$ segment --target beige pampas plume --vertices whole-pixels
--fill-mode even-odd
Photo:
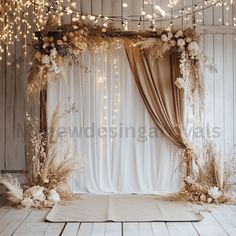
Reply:
[[[9,192],[7,193],[8,195],[8,200],[13,202],[15,203],[19,203],[22,199],[23,201],[23,190],[20,185],[19,180],[18,182],[17,178],[14,178],[10,175],[5,176],[7,177],[0,176],[0,183],[2,183],[7,189],[8,187]]]
[[[63,160],[58,164],[60,165],[57,165],[52,173],[53,178],[56,180],[61,180],[61,182],[63,182],[68,181],[68,180],[71,176],[72,173],[80,169],[80,164],[76,159],[72,158],[68,158]]]
[[[55,147],[52,147],[50,151],[50,155],[48,155],[48,156],[44,162],[44,164],[42,169],[41,178],[42,183],[40,184],[44,185],[48,183],[49,183],[49,177],[50,173],[54,168],[55,162],[57,158],[58,160],[58,152]]]
[[[50,144],[51,145],[57,142],[58,139],[57,134],[57,130],[59,126],[59,121],[65,114],[65,113],[62,109],[62,103],[60,100],[57,105],[55,111],[53,113],[52,118],[50,122],[49,132],[48,139],[48,143],[49,147],[47,148],[50,148]]]

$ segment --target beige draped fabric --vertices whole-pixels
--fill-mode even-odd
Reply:
[[[126,50],[130,65],[137,85],[142,98],[155,124],[175,145],[184,150],[184,157],[187,164],[187,175],[189,175],[191,171],[192,159],[193,153],[188,144],[189,143],[184,133],[183,124],[184,92],[176,87],[175,82],[176,78],[180,76],[178,59],[175,53],[170,52],[166,54],[161,58],[155,59],[152,56],[151,49],[142,49],[128,45],[126,45]]]

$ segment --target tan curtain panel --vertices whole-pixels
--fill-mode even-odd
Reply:
[[[161,58],[156,59],[152,57],[151,49],[142,49],[136,46],[125,45],[129,62],[137,85],[142,98],[155,124],[175,145],[184,150],[184,157],[188,167],[187,170],[187,175],[189,175],[191,171],[193,152],[192,148],[189,147],[189,142],[185,136],[183,126],[184,92],[176,87],[175,82],[176,78],[180,76],[178,59],[176,53],[172,53],[170,52],[166,54]]]

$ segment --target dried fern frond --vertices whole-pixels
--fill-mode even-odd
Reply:
[[[8,195],[8,200],[13,202],[15,203],[19,203],[23,198],[23,190],[20,185],[19,180],[18,182],[17,178],[14,178],[10,175],[5,176],[7,177],[0,176],[0,183],[1,183],[9,190]]]

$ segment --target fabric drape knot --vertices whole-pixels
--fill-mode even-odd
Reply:
[[[194,161],[196,163],[197,156],[195,148],[193,146],[185,145],[185,147],[183,151],[183,161],[186,167],[186,176],[193,176],[194,174],[193,169],[193,165]]]

